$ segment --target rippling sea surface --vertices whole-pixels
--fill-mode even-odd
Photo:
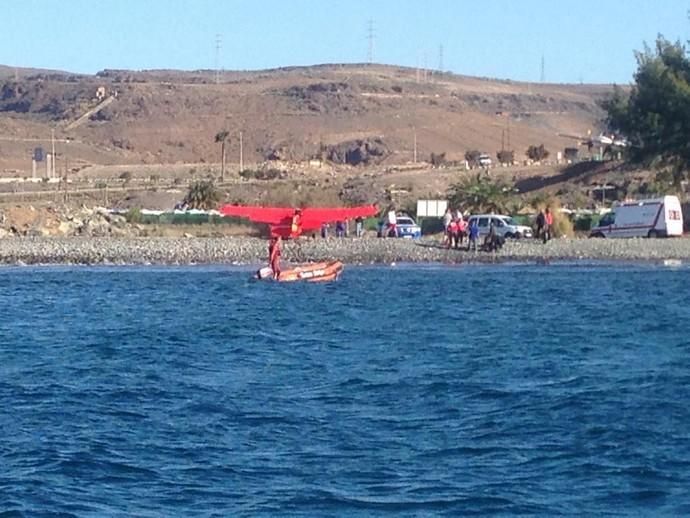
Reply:
[[[276,284],[249,280],[250,270],[215,267],[54,267],[0,268],[0,516],[266,516],[535,514],[540,515],[690,515],[690,269],[640,265],[561,265],[543,266],[455,266],[347,267],[340,282],[331,284]]]

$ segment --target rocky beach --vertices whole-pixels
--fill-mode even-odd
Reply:
[[[338,259],[348,264],[435,263],[469,263],[571,261],[585,260],[663,262],[669,260],[690,261],[690,239],[554,239],[545,244],[535,240],[510,241],[498,252],[469,252],[465,250],[449,250],[441,246],[438,239],[426,238],[419,240],[360,238],[301,239],[297,242],[284,243],[284,263],[296,263],[334,259]],[[188,264],[260,264],[266,261],[267,247],[266,240],[250,237],[201,238],[197,237],[170,238],[160,237],[93,237],[87,236],[39,237],[7,237],[0,240],[0,264],[10,265],[35,264],[156,264],[165,265]]]

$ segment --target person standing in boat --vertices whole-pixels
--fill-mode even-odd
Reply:
[[[270,239],[269,245],[269,263],[270,267],[273,272],[273,278],[277,280],[280,274],[280,267],[281,245],[281,236],[275,236]]]

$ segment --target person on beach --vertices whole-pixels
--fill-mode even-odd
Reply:
[[[477,218],[472,219],[468,229],[468,246],[467,250],[473,249],[475,253],[478,249],[478,243],[479,229],[478,225]]]
[[[341,238],[345,237],[345,226],[343,222],[341,221],[337,221],[336,224],[335,228],[336,236],[337,238]]]
[[[386,237],[398,237],[397,222],[397,216],[394,208],[392,208],[388,211],[387,220],[387,225],[385,231]]]
[[[457,220],[453,219],[449,224],[447,234],[448,232],[448,241],[446,247],[449,248],[457,248],[458,244],[458,225]]]
[[[292,217],[291,224],[290,238],[295,239],[301,234],[302,228],[301,221],[302,211],[298,207],[295,211]]]
[[[545,221],[544,213],[543,210],[540,210],[536,218],[536,230],[535,237],[536,239],[540,239],[542,237],[542,233],[544,229]]]
[[[444,232],[443,237],[443,245],[447,244],[449,239],[449,226],[452,219],[452,212],[450,208],[447,208],[444,214],[443,219]]]
[[[458,240],[456,248],[462,245],[464,240],[467,234],[467,224],[461,214],[457,221],[458,231],[458,235],[457,240]]]
[[[359,216],[355,219],[356,231],[356,237],[362,237],[363,233],[363,217]]]
[[[489,228],[489,232],[486,237],[484,243],[484,248],[488,251],[494,252],[502,248],[505,241],[504,237],[498,235],[493,219],[492,218]]]
[[[271,269],[273,273],[273,278],[277,280],[280,274],[280,267],[281,245],[281,236],[276,236],[272,237],[269,243],[269,264]]]
[[[553,220],[553,215],[548,207],[545,209],[544,216],[543,242],[544,243],[551,239]]]

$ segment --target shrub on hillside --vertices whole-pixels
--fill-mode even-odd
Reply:
[[[125,218],[128,223],[141,223],[142,221],[142,216],[141,212],[139,208],[130,208],[125,215]]]
[[[475,167],[479,165],[479,157],[481,156],[481,152],[478,150],[470,150],[465,153],[465,159],[470,167]]]
[[[550,155],[549,151],[545,148],[543,144],[538,146],[530,145],[527,150],[526,154],[528,158],[534,161],[541,161],[545,159]]]
[[[259,170],[245,169],[239,172],[240,177],[246,179],[267,180],[271,180],[283,177],[283,172],[278,169],[272,168],[271,169]]]
[[[430,155],[430,163],[435,167],[439,167],[445,164],[446,164],[446,154],[445,152],[441,153],[436,153],[432,152]]]
[[[499,163],[504,164],[512,164],[514,161],[514,151],[504,150],[497,152],[497,159]]]
[[[221,197],[220,193],[211,181],[198,181],[191,185],[187,194],[184,200],[185,205],[192,209],[208,210],[217,208],[219,202]]]

